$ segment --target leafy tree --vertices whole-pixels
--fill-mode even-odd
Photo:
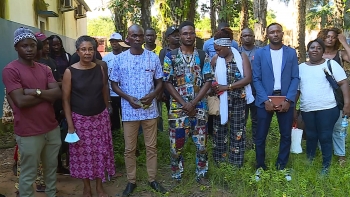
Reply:
[[[98,17],[100,18],[92,19],[88,19],[87,24],[87,31],[88,35],[93,36],[101,36],[106,37],[108,38],[115,30],[114,23],[112,19],[107,17]]]

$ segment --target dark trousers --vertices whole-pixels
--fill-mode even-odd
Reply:
[[[276,112],[277,117],[279,126],[280,134],[280,139],[279,152],[276,164],[277,169],[281,170],[284,169],[288,161],[289,156],[290,152],[291,140],[291,132],[293,120],[294,107],[290,107],[290,109],[286,112]],[[266,139],[272,118],[274,113],[270,113],[265,110],[265,108],[261,108],[257,107],[257,120],[258,118],[257,126],[256,141],[255,139],[256,154],[257,168],[261,168],[266,169],[265,160],[265,153]]]
[[[113,111],[112,115],[110,115],[111,123],[111,130],[117,130],[121,129],[121,118],[122,114],[121,107],[121,97],[110,97],[111,101],[112,101],[111,104]]]
[[[306,135],[307,137],[306,145],[306,149],[307,157],[312,160],[315,156],[318,141],[320,142],[323,160],[323,167],[328,168],[331,162],[333,151],[333,143],[332,139],[333,129],[336,122],[339,117],[340,112],[337,106],[335,108],[323,110],[308,112],[301,112],[303,120],[305,124]]]
[[[247,104],[245,110],[245,126],[247,123],[247,121],[250,113],[251,122],[252,138],[252,139],[254,143],[256,138],[257,122],[257,105],[256,107],[255,102],[250,103],[252,104]]]
[[[208,116],[207,127],[208,135],[211,136],[213,135],[213,121],[215,116],[214,115],[210,115]]]

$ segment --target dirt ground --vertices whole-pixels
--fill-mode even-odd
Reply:
[[[14,184],[16,180],[16,176],[13,175],[12,167],[13,165],[13,158],[14,148],[10,148],[6,149],[0,149],[0,194],[4,194],[6,197],[16,197]],[[83,185],[81,180],[75,179],[68,176],[58,175],[57,180],[57,188],[58,190],[57,197],[78,197],[82,196]],[[105,189],[110,197],[121,197],[127,182],[124,169],[119,169],[117,170],[125,175],[121,177],[114,177],[111,181],[104,184]],[[183,193],[181,194],[172,191],[166,196],[175,197],[185,196],[192,197],[204,197],[211,196],[220,197],[233,196],[225,191],[216,191],[214,192],[209,189],[204,191],[200,190],[198,185],[193,185],[192,191],[184,195]],[[143,197],[156,197],[161,195],[153,192],[147,185],[147,181],[138,181],[138,188],[134,192],[132,196]],[[164,169],[159,172],[160,176],[164,177],[168,177],[170,174],[169,169]],[[35,196],[38,197],[46,197],[45,193],[36,193]],[[92,196],[96,197],[97,195],[95,191],[94,191]],[[95,189],[95,185],[92,181],[92,188]],[[166,183],[161,183],[168,188]]]
[[[5,195],[7,197],[15,197],[16,190],[14,184],[16,180],[16,176],[14,176],[12,170],[13,160],[13,156],[14,148],[8,149],[0,149],[0,193]],[[58,175],[57,180],[57,188],[59,192],[57,193],[57,197],[75,197],[82,196],[82,191],[83,185],[81,181],[77,179],[72,178],[69,176]],[[114,178],[109,182],[104,184],[106,192],[111,196],[122,196],[121,194],[125,186],[126,180],[126,176],[122,177]],[[46,197],[45,193],[35,193],[36,197]],[[144,194],[142,192],[136,195],[138,196],[152,196],[152,194]],[[96,184],[92,184],[92,188],[94,188]],[[93,195],[97,196],[96,194]]]

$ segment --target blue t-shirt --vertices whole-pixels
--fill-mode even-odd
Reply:
[[[216,53],[215,49],[214,48],[214,39],[213,37],[208,40],[206,41],[205,42],[203,46],[203,51],[205,51],[209,56],[211,60],[212,58]],[[232,42],[231,46],[238,50],[238,43],[236,41],[232,40]]]

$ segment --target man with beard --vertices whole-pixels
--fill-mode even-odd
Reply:
[[[152,189],[163,194],[167,192],[155,179],[157,172],[157,120],[158,114],[156,102],[156,97],[162,89],[162,68],[158,56],[149,50],[145,50],[141,47],[144,41],[144,30],[138,25],[133,25],[128,28],[128,33],[127,40],[130,45],[130,49],[116,56],[114,60],[114,66],[110,78],[112,82],[112,90],[122,97],[122,116],[125,144],[125,150],[124,155],[127,174],[128,184],[123,192],[123,196],[128,196],[133,192],[136,187],[136,147],[139,127],[142,126],[144,133],[144,138],[146,149],[146,163],[149,183]],[[154,86],[154,79],[156,83]]]
[[[253,66],[254,57],[256,50],[260,47],[255,46],[255,36],[253,30],[249,28],[244,28],[241,33],[241,45],[238,50],[245,53],[250,61],[251,67]],[[253,144],[255,140],[256,131],[257,127],[257,108],[254,102],[251,103],[246,105],[245,118],[246,124],[247,122],[250,110],[252,136]],[[256,92],[252,82],[251,81],[252,93],[255,98],[256,96]]]
[[[123,47],[128,48],[129,46],[125,44],[123,40],[121,35],[118,33],[113,33],[110,38],[109,40],[112,48],[112,52],[109,53],[103,57],[102,61],[106,62],[107,63],[108,71],[108,75],[110,76],[114,65],[113,61],[116,56],[122,52]],[[112,127],[111,126],[112,131],[114,130],[118,130],[121,128],[120,117],[122,112],[121,111],[121,100],[120,96],[113,91],[109,80],[110,92],[110,100],[113,111],[113,112],[110,117],[111,117],[111,121]]]
[[[266,28],[267,36],[270,42],[270,44],[256,51],[253,64],[253,79],[256,92],[256,96],[255,103],[257,107],[257,130],[255,143],[256,151],[257,170],[254,178],[259,181],[261,172],[266,169],[265,158],[265,149],[266,139],[274,111],[276,113],[281,137],[280,138],[279,152],[276,163],[277,170],[282,170],[286,167],[290,153],[291,139],[291,131],[293,120],[293,114],[295,105],[295,101],[299,82],[299,74],[298,61],[295,49],[283,45],[283,30],[281,25],[277,23],[272,23]],[[273,98],[268,96],[284,96],[283,101],[277,101]],[[285,180],[290,181],[291,177],[287,170]]]
[[[212,72],[208,55],[205,55],[205,59],[201,61],[201,57],[204,52],[194,47],[195,37],[195,27],[192,22],[186,21],[181,23],[179,27],[181,43],[180,48],[168,52],[164,60],[164,85],[171,95],[170,100],[170,109],[168,118],[169,122],[170,144],[172,178],[180,182],[184,169],[184,159],[182,151],[186,140],[191,137],[197,148],[196,159],[196,181],[204,186],[208,184],[207,176],[208,168],[208,156],[206,146],[207,131],[206,126],[208,113],[207,112],[207,103],[204,97],[211,86],[212,76]]]

